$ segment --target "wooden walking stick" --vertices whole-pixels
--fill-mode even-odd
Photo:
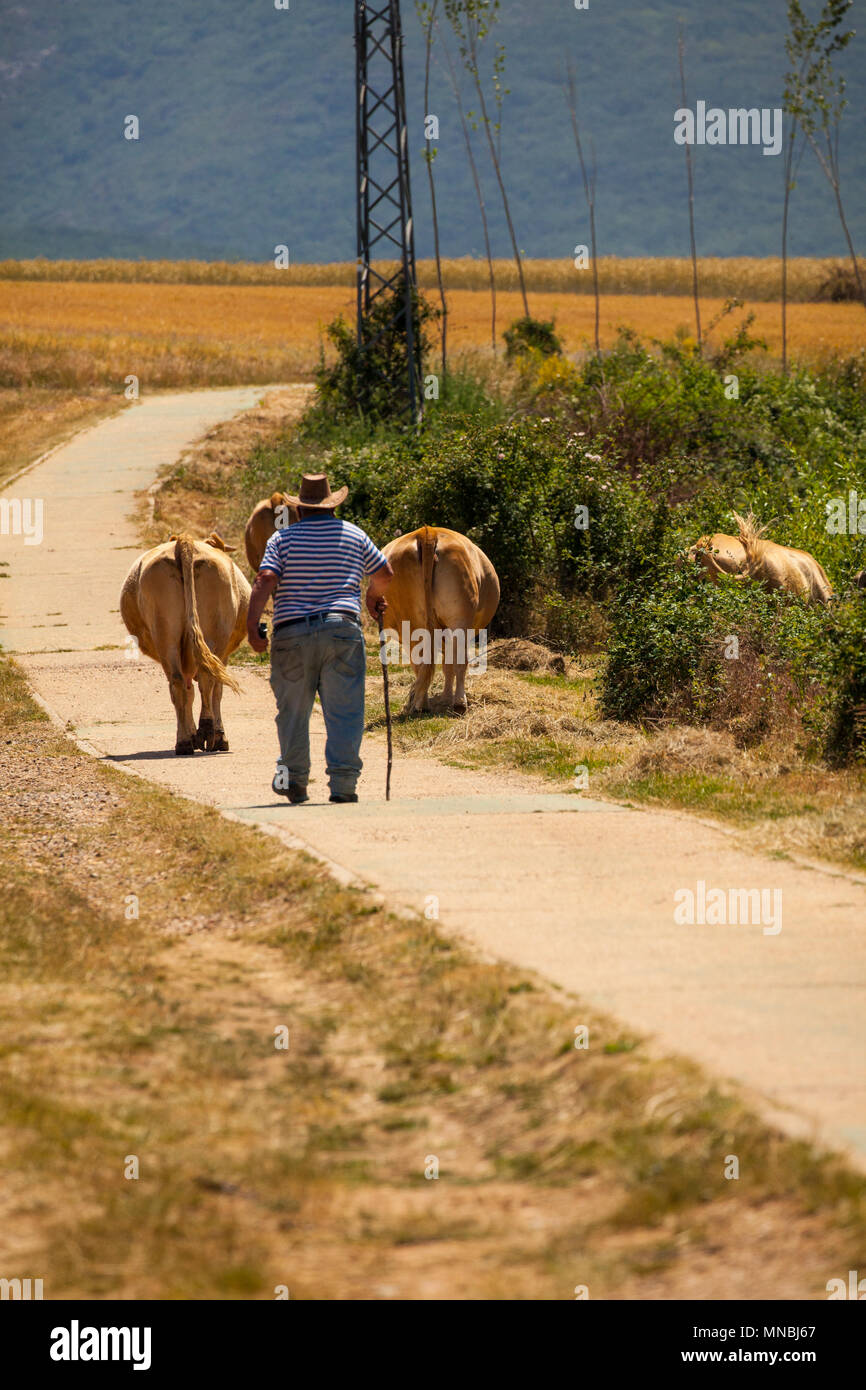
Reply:
[[[385,649],[384,622],[383,613],[379,612],[377,616],[378,620],[379,642],[379,651],[383,674],[385,713],[386,717],[387,749],[386,802],[390,800],[390,785],[393,754],[392,741],[392,729],[390,705],[388,668]]]

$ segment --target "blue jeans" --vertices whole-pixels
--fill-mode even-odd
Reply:
[[[310,770],[309,722],[315,698],[319,695],[327,733],[325,755],[331,795],[352,793],[363,765],[359,753],[364,728],[366,655],[361,627],[350,619],[333,613],[318,615],[277,632],[272,638],[270,683],[277,702],[276,722],[280,746],[279,766],[285,767],[292,782],[306,785]]]

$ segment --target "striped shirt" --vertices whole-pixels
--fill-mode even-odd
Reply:
[[[274,532],[267,544],[260,569],[278,575],[279,582],[273,596],[274,624],[315,613],[340,609],[360,615],[362,576],[369,575],[386,563],[386,558],[364,531],[354,524],[337,518],[303,519],[288,527]]]

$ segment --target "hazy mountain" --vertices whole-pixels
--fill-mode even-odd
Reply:
[[[273,0],[0,0],[0,254],[19,256],[182,256],[268,259],[277,243],[287,243],[293,260],[351,259],[355,252],[353,7],[349,0],[290,0],[290,10],[275,10]],[[596,147],[599,250],[628,255],[687,254],[688,236],[683,148],[674,143],[674,110],[679,106],[676,45],[678,15],[687,21],[689,98],[723,108],[779,105],[784,67],[785,0],[617,0],[592,0],[584,11],[568,0],[503,0],[498,35],[505,46],[507,87],[501,149],[521,247],[531,256],[562,256],[589,237],[563,88],[563,65],[570,54],[577,64],[583,134]],[[782,158],[763,155],[759,146],[696,148],[698,250],[708,254],[775,254],[778,248]],[[436,172],[445,253],[458,255],[482,252],[479,220],[454,101],[445,71],[436,65],[430,106],[441,122]],[[843,124],[843,166],[851,230],[866,252],[866,39],[863,34],[843,56],[851,103]],[[792,209],[792,251],[803,255],[845,252],[831,195],[810,154],[806,156]],[[403,3],[418,254],[431,254],[429,200],[423,158],[423,48],[413,3]],[[478,145],[498,254],[508,254],[508,242],[484,148]],[[124,117],[139,116],[139,141],[123,139]]]

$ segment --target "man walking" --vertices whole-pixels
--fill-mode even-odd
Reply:
[[[347,498],[347,486],[331,494],[326,474],[303,475],[299,495],[288,499],[298,509],[299,521],[271,535],[250,598],[247,637],[256,652],[267,651],[267,638],[259,636],[258,625],[269,595],[274,595],[270,685],[276,698],[280,756],[271,788],[295,805],[306,801],[310,764],[309,723],[315,697],[319,695],[327,733],[325,753],[331,803],[357,802],[356,783],[361,770],[360,746],[363,734],[366,656],[360,616],[361,576],[371,575],[365,604],[374,619],[386,610],[384,592],[394,574],[388,561],[362,529],[335,516],[335,509]]]

